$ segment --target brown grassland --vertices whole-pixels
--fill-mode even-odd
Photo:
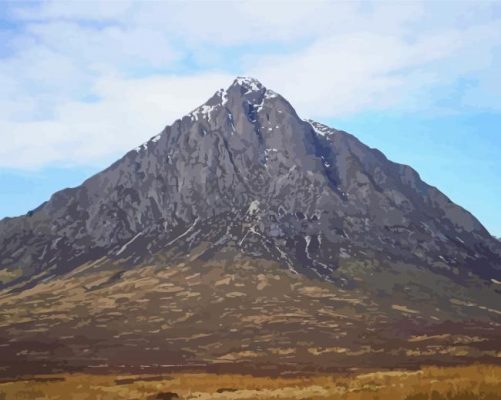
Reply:
[[[386,400],[400,399],[405,400],[501,400],[501,367],[481,364],[463,367],[425,367],[416,371],[393,371],[310,376],[304,377],[258,377],[246,375],[224,375],[197,373],[184,373],[158,376],[148,375],[107,375],[73,374],[40,376],[0,382],[0,400],[29,399],[95,400],[136,399],[160,400],[187,399],[328,399],[361,400],[371,399]]]

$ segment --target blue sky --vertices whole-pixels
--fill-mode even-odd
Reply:
[[[0,217],[20,215],[42,203],[56,190],[75,185],[158,132],[165,126],[205,101],[219,88],[228,86],[236,75],[252,75],[290,100],[303,118],[312,118],[352,133],[372,147],[380,148],[390,159],[413,166],[429,182],[478,217],[493,235],[501,236],[501,177],[501,73],[501,2],[288,2],[136,2],[124,1],[101,2],[55,1],[33,2],[3,1],[0,13]]]

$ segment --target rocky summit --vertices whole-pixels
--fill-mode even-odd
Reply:
[[[432,362],[450,363],[477,360],[492,362],[501,361],[501,242],[490,235],[478,220],[435,188],[426,184],[411,167],[391,162],[380,151],[368,147],[350,134],[298,116],[286,99],[251,78],[238,78],[225,90],[220,90],[202,105],[76,188],[62,190],[29,214],[0,221],[0,367],[5,373],[36,372],[52,370],[197,368],[210,369],[300,369],[409,366]]]

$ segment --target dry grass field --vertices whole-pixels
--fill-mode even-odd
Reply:
[[[473,365],[465,367],[426,367],[417,371],[393,371],[338,375],[324,375],[304,377],[287,377],[269,378],[244,375],[186,374],[177,374],[156,376],[150,375],[130,375],[124,376],[79,374],[40,376],[14,381],[5,381],[0,384],[0,400],[24,399],[99,400],[132,399],[137,400],[212,399],[325,399],[364,400],[368,399],[389,400],[397,399],[408,400],[501,400],[501,367],[488,365]]]

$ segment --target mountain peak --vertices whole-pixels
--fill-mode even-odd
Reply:
[[[238,76],[233,82],[231,86],[236,86],[244,88],[248,90],[249,91],[260,91],[267,88],[258,80],[252,77],[244,76]]]
[[[367,147],[347,134],[314,121],[301,119],[285,98],[268,89],[256,78],[239,76],[227,89],[221,89],[206,102],[101,173],[91,178],[80,187],[56,194],[32,216],[0,225],[0,262],[0,270],[8,270],[21,281],[48,274],[56,267],[67,272],[80,263],[92,261],[98,256],[130,258],[133,265],[143,262],[155,253],[183,245],[190,251],[210,233],[217,244],[237,240],[235,247],[243,254],[258,255],[328,280],[347,258],[366,259],[368,248],[383,264],[395,259],[422,266],[475,273],[485,278],[501,280],[501,250],[499,242],[492,239],[477,220],[438,191],[425,184],[412,169],[390,162],[380,153]],[[225,219],[230,231],[222,233],[213,226],[213,218]],[[244,210],[256,202],[264,205],[251,219]],[[189,244],[175,238],[184,229],[194,233]],[[30,247],[14,240],[15,236],[26,235]]]

